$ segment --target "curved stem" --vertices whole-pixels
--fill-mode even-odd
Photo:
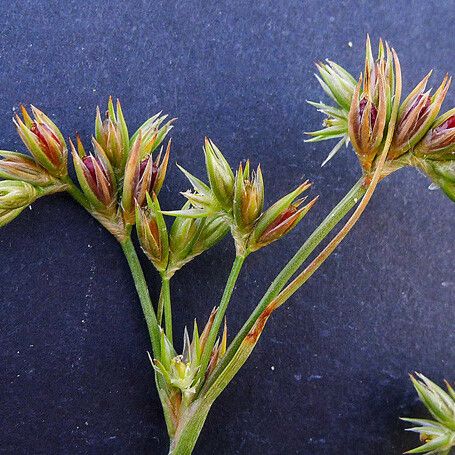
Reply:
[[[231,271],[229,276],[212,326],[207,339],[202,355],[199,375],[202,384],[202,379],[204,376],[210,360],[213,348],[229,303],[237,280],[246,257],[244,256],[236,256],[232,266]]]
[[[165,332],[167,337],[171,344],[173,344],[173,335],[172,312],[170,292],[170,279],[166,277],[166,275],[162,273],[162,286],[160,298],[161,303],[164,308],[165,328]]]
[[[332,210],[329,214],[307,239],[294,256],[277,276],[272,283],[248,319],[230,344],[225,354],[213,372],[204,390],[209,387],[218,373],[222,371],[232,358],[234,354],[260,315],[275,297],[279,294],[286,284],[315,249],[358,202],[362,198],[367,189],[362,185],[364,180],[362,176],[341,201]]]
[[[128,262],[135,285],[140,301],[142,309],[147,325],[152,346],[154,358],[160,358],[160,328],[157,321],[156,316],[150,297],[146,281],[137,255],[130,236],[127,239],[120,243],[125,256]]]
[[[395,130],[400,102],[402,85],[401,74],[401,70],[398,58],[394,50],[392,50],[396,70],[395,79],[395,94],[393,100],[392,111],[385,140],[380,155],[378,156],[374,173],[366,191],[361,202],[351,217],[336,236],[302,273],[279,295],[269,303],[263,306],[262,310],[257,311],[262,301],[260,303],[246,323],[229,347],[225,355],[207,382],[204,386],[203,391],[207,390],[216,378],[234,356],[245,338],[261,315],[266,316],[264,320],[264,325],[267,320],[269,315],[281,304],[285,301],[313,274],[344,238],[352,228],[360,217],[370,200],[378,184],[382,177],[382,173],[392,141]],[[363,185],[362,178],[360,182],[360,189]],[[353,207],[359,198],[355,198]],[[245,329],[249,324],[249,330]],[[369,180],[370,176],[364,180]],[[334,210],[338,210],[336,206]]]

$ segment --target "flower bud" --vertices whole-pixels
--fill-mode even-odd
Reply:
[[[163,184],[165,177],[169,158],[171,141],[169,140],[164,157],[161,159],[163,148],[154,161],[151,154],[141,160],[140,155],[143,142],[142,135],[140,132],[132,148],[126,165],[123,189],[122,204],[125,220],[130,224],[134,223],[134,205],[135,203],[142,207],[146,204],[146,193],[159,195],[158,194]]]
[[[451,385],[446,381],[447,392],[422,374],[416,373],[410,376],[414,386],[421,401],[432,416],[433,420],[416,418],[401,418],[401,420],[411,423],[413,425],[408,430],[419,434],[419,438],[423,445],[407,452],[409,454],[413,453],[438,454],[443,454],[448,455],[455,446],[455,392]]]
[[[323,122],[324,129],[307,133],[313,137],[305,142],[316,142],[336,138],[340,138],[338,142],[332,149],[322,165],[326,164],[341,148],[351,142],[365,173],[369,173],[385,136],[391,115],[394,99],[398,99],[397,93],[401,92],[401,80],[398,76],[400,70],[398,58],[394,50],[380,40],[377,60],[373,56],[370,39],[367,35],[366,46],[365,67],[363,75],[358,82],[343,68],[331,62],[327,65],[318,64],[321,77],[317,77],[324,91],[338,104],[334,106],[322,103],[308,102],[328,117]]]
[[[136,204],[136,227],[138,236],[142,249],[152,263],[159,272],[164,272],[167,268],[169,253],[169,245],[167,229],[156,195],[153,195],[153,200],[147,193],[147,208],[142,208]]]
[[[109,161],[103,150],[93,137],[92,141],[94,149],[94,154],[87,155],[78,135],[77,138],[77,151],[72,141],[70,142],[73,160],[78,180],[84,193],[92,205],[98,210],[112,214],[116,213],[116,189],[114,173]]]
[[[105,153],[113,169],[120,175],[122,175],[129,152],[129,138],[128,129],[123,114],[119,99],[116,104],[116,110],[115,111],[112,97],[110,97],[108,103],[108,108],[105,115],[105,119],[102,120],[99,107],[97,106],[95,124],[95,139]]]
[[[0,155],[3,159],[0,160],[0,177],[5,179],[14,180],[19,180],[43,187],[52,185],[56,183],[56,180],[51,176],[49,172],[38,164],[30,157],[20,153],[4,151],[0,151]]]
[[[241,163],[235,177],[235,186],[233,210],[234,220],[239,230],[243,232],[248,232],[262,213],[264,202],[264,186],[260,164],[257,168],[257,170],[250,178],[249,161],[247,161],[244,171]]]
[[[14,121],[19,135],[26,146],[37,162],[46,169],[54,176],[61,177],[67,175],[67,148],[63,137],[60,131],[54,123],[42,112],[33,106],[31,108],[34,117],[32,120],[25,107],[21,105],[22,120],[19,115],[15,115]]]
[[[379,151],[386,133],[388,117],[391,113],[393,86],[392,52],[387,44],[387,60],[384,56],[384,49],[381,41],[377,61],[373,59],[369,38],[367,37],[365,70],[363,78],[362,74],[354,92],[348,118],[348,125],[349,137],[365,173],[370,173],[373,163]]]
[[[198,382],[197,375],[200,365],[199,356],[197,355],[196,348],[200,349],[199,340],[199,336],[197,333],[197,326],[195,325],[196,335],[193,335],[193,342],[190,344],[188,333],[186,327],[184,334],[184,347],[182,355],[177,355],[172,345],[164,333],[164,331],[161,331],[161,355],[160,360],[154,359],[152,365],[156,372],[162,375],[168,387],[179,389],[185,400],[190,400],[196,392],[196,387]]]
[[[438,118],[424,137],[415,147],[413,151],[413,154],[419,157],[434,160],[455,160],[455,108],[454,108]]]
[[[207,172],[208,178],[210,183],[211,189],[220,203],[225,209],[230,210],[232,209],[233,196],[234,190],[234,175],[231,168],[221,152],[212,141],[205,137],[205,144],[204,149]]]
[[[213,370],[219,361],[225,354],[227,346],[227,324],[225,320],[223,333],[221,339],[216,341],[211,353],[209,365],[207,367],[206,371],[201,372],[201,358],[218,309],[214,307],[201,335],[195,319],[194,324],[193,334],[191,343],[187,329],[185,326],[183,341],[183,350],[181,355],[177,355],[173,346],[162,329],[161,331],[161,342],[160,359],[153,359],[152,365],[156,372],[163,377],[168,388],[168,392],[177,389],[181,394],[183,399],[188,403],[193,399],[198,385],[201,378],[207,377]]]
[[[431,96],[431,90],[425,91],[428,80],[431,75],[431,71],[415,88],[404,101],[400,107],[398,114],[398,119],[388,157],[390,159],[395,159],[412,149],[425,135],[435,120],[448,91],[451,81],[447,74],[433,96]]]
[[[317,197],[304,206],[299,208],[305,199],[301,199],[294,202],[295,198],[309,188],[312,184],[305,182],[292,192],[285,196],[274,204],[261,215],[253,231],[248,243],[248,250],[253,251],[257,250],[277,240],[289,232],[295,227],[311,208],[315,204]]]
[[[20,181],[10,180],[2,180],[0,183],[0,210],[5,210],[16,209],[30,205],[39,197],[39,192],[35,187],[28,183]]]
[[[195,257],[213,246],[223,239],[229,231],[229,227],[225,221],[219,216],[210,216],[203,218],[190,218],[182,216],[177,216],[172,225],[169,236],[169,245],[170,249],[169,262],[167,270],[168,276],[172,276],[178,270]],[[183,206],[182,211],[187,211],[190,207],[190,203],[188,202]]]

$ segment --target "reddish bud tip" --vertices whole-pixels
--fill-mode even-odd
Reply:
[[[435,133],[439,133],[452,128],[455,128],[455,115],[453,115],[450,117],[443,123],[434,130]]]

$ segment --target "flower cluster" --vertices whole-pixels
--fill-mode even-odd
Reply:
[[[0,226],[4,226],[15,218],[28,206],[38,198],[47,194],[63,191],[67,188],[66,182],[67,170],[67,151],[66,144],[61,133],[54,123],[42,112],[35,107],[31,107],[32,117],[23,106],[21,106],[22,118],[18,115],[13,119],[20,137],[31,154],[31,156],[15,152],[5,151],[0,151],[0,177],[5,180],[0,181]]]
[[[391,141],[387,145],[387,157],[382,173],[383,177],[404,166],[414,166],[424,171],[451,199],[455,200],[455,113],[454,108],[438,117],[442,105],[451,83],[451,79],[447,74],[433,95],[427,87],[431,72],[426,75],[400,104],[395,121],[391,122],[392,104],[401,95],[401,71],[398,57],[392,48],[380,41],[378,55],[374,60],[369,37],[367,36],[365,66],[364,71],[357,81],[344,69],[331,61],[316,64],[320,75],[317,77],[323,89],[334,102],[336,106],[313,102],[309,102],[327,116],[323,129],[309,133],[312,137],[309,141],[318,141],[341,137],[339,142],[332,151],[324,163],[328,161],[342,146],[351,142],[365,175],[371,174],[374,170],[380,154],[386,145],[387,134],[391,132]]]
[[[18,133],[31,155],[6,151],[0,152],[0,173],[3,197],[0,201],[0,225],[4,225],[13,219],[27,206],[40,196],[61,191],[68,191],[74,196],[109,230],[120,240],[125,237],[130,225],[135,223],[135,204],[146,205],[146,194],[158,194],[165,177],[170,151],[170,140],[163,155],[163,146],[157,157],[152,157],[153,152],[159,147],[172,127],[173,119],[166,121],[167,116],[157,114],[146,121],[130,138],[119,100],[115,107],[111,97],[108,104],[106,113],[103,120],[98,106],[96,111],[95,132],[91,142],[93,151],[87,153],[78,134],[75,141],[69,140],[75,171],[82,192],[76,187],[69,176],[67,145],[61,132],[51,119],[35,107],[31,106],[32,116],[21,104],[21,115],[15,115],[14,120]]]
[[[420,399],[435,420],[404,418],[401,419],[416,426],[406,430],[419,433],[421,441],[423,445],[407,452],[409,454],[424,453],[428,455],[435,454],[448,455],[452,448],[455,447],[455,392],[448,382],[446,382],[447,392],[441,388],[422,374],[416,373],[417,378],[411,375],[411,379]]]
[[[244,167],[241,163],[235,174],[217,146],[211,140],[205,139],[204,151],[209,186],[181,167],[180,168],[194,188],[182,193],[187,199],[189,204],[182,210],[164,212],[171,215],[192,218],[222,219],[224,225],[230,229],[235,242],[237,255],[243,257],[277,240],[292,230],[302,219],[316,202],[317,198],[312,199],[308,204],[302,205],[305,199],[295,199],[312,185],[307,181],[301,184],[293,191],[281,198],[264,212],[264,185],[260,165],[255,171],[251,171],[249,160]]]
[[[172,344],[162,330],[161,333],[161,351],[160,360],[156,359],[150,359],[155,370],[165,379],[167,399],[171,400],[176,398],[175,389],[179,390],[182,398],[187,404],[191,401],[201,380],[199,373],[201,366],[201,358],[207,343],[208,336],[211,329],[217,312],[215,307],[211,313],[204,329],[200,335],[196,319],[194,322],[193,335],[191,343],[187,329],[184,330],[183,343],[183,350],[181,356],[177,354]],[[224,355],[226,351],[227,343],[227,324],[225,319],[224,329],[221,338],[217,340],[211,352],[209,366],[204,375],[209,375]],[[181,397],[177,394],[177,401]]]
[[[171,129],[174,119],[164,122],[168,116],[157,114],[149,119],[130,137],[119,100],[115,107],[111,97],[103,120],[98,107],[95,122],[95,134],[92,138],[93,152],[86,153],[80,138],[76,136],[76,146],[70,141],[73,160],[80,186],[98,218],[113,232],[117,232],[120,237],[135,221],[135,204],[146,205],[146,194],[158,194],[165,178],[169,157],[171,143],[169,140],[163,157],[163,147],[156,158],[151,155],[160,146]]]

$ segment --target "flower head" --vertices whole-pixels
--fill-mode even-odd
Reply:
[[[386,43],[386,52],[381,40],[379,48],[378,59],[373,60],[370,41],[367,37],[365,70],[363,76],[361,75],[353,95],[348,118],[348,129],[351,142],[365,173],[369,173],[373,167],[373,162],[380,150],[387,131],[387,124],[392,108],[392,95],[394,90],[393,63],[394,57],[393,52]]]
[[[426,134],[435,120],[438,114],[450,86],[451,80],[447,74],[441,84],[434,94],[435,95],[431,95],[431,89],[426,92],[426,87],[432,72],[429,72],[401,104],[398,114],[397,124],[389,153],[388,158],[392,160],[399,157],[408,151],[413,149]]]
[[[67,174],[67,149],[65,141],[60,131],[54,123],[45,114],[35,107],[31,106],[33,118],[29,115],[25,106],[21,105],[22,118],[16,114],[13,120],[16,126],[19,135],[29,151],[37,162],[43,167],[48,170],[50,174],[57,177],[61,177]]]
[[[422,140],[414,147],[413,154],[418,157],[433,160],[455,160],[455,108],[445,113],[436,120]]]
[[[139,240],[143,251],[159,272],[164,272],[168,266],[169,248],[169,243],[167,229],[159,204],[158,199],[154,193],[151,198],[147,192],[147,207],[143,208],[136,204],[136,228]]]
[[[312,185],[306,182],[271,206],[268,210],[262,213],[264,202],[264,185],[260,165],[255,172],[250,174],[250,162],[246,162],[245,169],[241,163],[233,180],[234,185],[232,191],[224,192],[223,200],[219,198],[220,188],[230,188],[232,170],[218,148],[213,149],[214,145],[211,141],[206,141],[206,160],[215,160],[218,164],[206,166],[210,177],[211,185],[207,185],[182,168],[183,172],[191,182],[195,191],[182,193],[188,200],[190,205],[181,210],[163,212],[169,215],[195,218],[206,217],[219,218],[230,230],[235,243],[237,255],[244,256],[280,238],[294,228],[314,204],[316,199],[303,207],[299,207],[304,200],[294,201],[296,197]],[[217,175],[224,172],[225,176],[216,183]],[[215,167],[218,167],[218,173],[214,172]],[[218,190],[213,189],[218,185]]]
[[[23,181],[29,183],[43,187],[45,186],[49,186],[56,183],[55,179],[48,171],[38,164],[36,163],[34,159],[21,153],[4,151],[0,151],[0,157],[2,158],[0,161],[0,177],[6,179]]]
[[[400,70],[398,58],[394,50],[380,40],[377,58],[373,57],[370,40],[367,35],[366,46],[365,67],[357,82],[346,70],[332,62],[317,65],[321,76],[317,77],[323,89],[335,102],[337,106],[332,106],[322,103],[309,102],[328,117],[324,120],[324,128],[307,134],[314,136],[306,142],[320,141],[335,138],[341,138],[329,154],[323,164],[330,160],[341,147],[351,142],[360,162],[363,171],[367,174],[372,171],[374,161],[384,143],[388,129],[388,124],[392,116],[392,108],[394,104],[394,100],[401,91],[401,80],[398,74]]]
[[[122,174],[129,151],[129,137],[127,125],[124,118],[120,102],[118,99],[114,110],[113,98],[109,96],[108,107],[103,120],[98,106],[96,110],[95,129],[95,139],[104,152],[114,170]]]
[[[253,251],[257,250],[279,239],[291,231],[304,217],[317,201],[318,196],[302,207],[302,205],[306,198],[296,199],[299,195],[311,187],[311,183],[306,181],[290,193],[279,200],[263,213],[254,227],[251,236],[248,240],[248,250]]]
[[[200,375],[198,375],[201,365],[201,358],[207,342],[208,336],[213,324],[217,311],[214,307],[203,331],[199,334],[198,326],[195,319],[192,339],[191,343],[187,329],[184,330],[183,345],[183,351],[181,355],[177,354],[172,344],[162,330],[161,333],[161,346],[160,359],[152,359],[152,365],[156,372],[164,378],[167,388],[168,395],[173,396],[172,392],[176,389],[180,392],[183,399],[188,404],[193,398],[200,380]],[[227,325],[225,320],[223,335],[216,343],[212,350],[209,364],[205,373],[208,376],[226,352],[227,344]]]
[[[264,201],[264,184],[260,165],[258,165],[257,170],[250,175],[250,164],[247,160],[244,170],[242,164],[240,164],[235,179],[235,187],[233,211],[234,219],[240,231],[244,231],[248,232],[258,219],[262,212]]]
[[[78,134],[76,138],[77,149],[71,140],[70,142],[73,160],[78,180],[84,193],[94,208],[103,212],[112,214],[116,212],[116,182],[113,170],[103,148],[98,143],[94,137],[92,141],[94,152],[87,155]]]
[[[122,206],[126,222],[131,224],[134,223],[134,206],[136,204],[142,207],[146,204],[146,193],[158,195],[164,181],[169,159],[171,142],[170,139],[163,157],[163,146],[157,157],[154,159],[151,153],[145,157],[141,159],[141,151],[143,148],[143,139],[142,134],[140,131],[132,147],[126,166],[123,185]]]
[[[448,455],[452,447],[455,447],[455,392],[448,382],[446,382],[447,392],[441,388],[422,374],[416,373],[416,378],[411,374],[411,379],[420,399],[435,420],[403,418],[401,419],[416,425],[406,430],[419,433],[423,445],[407,452],[409,454],[420,453]]]

